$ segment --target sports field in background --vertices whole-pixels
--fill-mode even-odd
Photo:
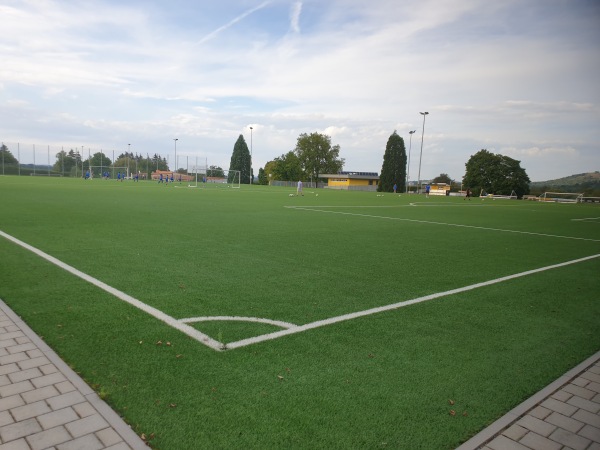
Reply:
[[[304,197],[290,196],[295,190],[277,187],[169,184],[6,176],[0,178],[0,296],[155,449],[215,448],[397,448],[452,449],[600,348],[600,206],[546,203],[512,200],[471,199],[305,189]]]

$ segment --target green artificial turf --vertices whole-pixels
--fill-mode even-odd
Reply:
[[[140,433],[147,435],[153,448],[453,448],[600,348],[599,258],[385,312],[219,353],[1,237],[0,296]],[[290,198],[291,189],[260,187],[190,189],[186,186],[93,180],[0,177],[0,230],[23,241],[177,319],[229,315],[280,320],[300,325],[466,286],[600,253],[600,210],[596,206],[551,204],[524,201],[447,198],[321,190]],[[263,323],[204,321],[191,326],[225,343],[273,332],[279,328]]]

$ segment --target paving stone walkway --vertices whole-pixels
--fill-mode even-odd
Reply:
[[[87,450],[106,449],[117,450],[134,449],[149,449],[145,444],[117,414],[20,319],[4,302],[0,300],[0,450],[32,450],[45,449],[68,450]]]
[[[598,352],[492,424],[456,450],[472,450],[476,449],[497,450],[600,450],[600,352]]]

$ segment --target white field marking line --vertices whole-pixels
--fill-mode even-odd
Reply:
[[[282,328],[288,329],[297,327],[297,325],[292,323],[282,321],[274,320],[263,318],[249,317],[235,316],[204,316],[202,317],[198,317],[179,319],[179,322],[186,323],[191,323],[207,321],[239,321],[259,323],[263,323],[273,325]]]
[[[571,219],[573,221],[600,221],[600,217],[597,217],[593,218],[587,218]]]
[[[319,207],[294,207],[290,209],[324,213],[355,216],[360,217],[384,219],[436,225],[484,230],[537,236],[577,240],[595,242],[600,242],[600,239],[585,238],[550,234],[505,229],[459,224],[448,223],[404,218],[400,218],[363,214],[335,211],[330,211],[318,209],[313,209]]]
[[[88,275],[30,245],[0,230],[0,235],[18,245],[30,251],[51,263],[84,280],[94,285],[120,299],[145,312],[207,346],[215,350],[222,350],[223,344],[213,339],[197,330],[158,310]]]
[[[396,309],[415,304],[480,288],[488,286],[550,270],[567,266],[594,259],[600,257],[600,253],[578,259],[556,264],[511,275],[454,289],[384,306],[347,314],[318,321],[275,332],[226,344],[226,349],[234,349],[265,341],[274,339],[293,334],[302,332],[324,326]]]

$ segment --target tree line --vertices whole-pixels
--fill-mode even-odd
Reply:
[[[258,170],[258,183],[265,185],[272,181],[318,181],[323,174],[336,174],[343,169],[345,161],[340,155],[340,146],[332,144],[330,136],[315,132],[309,134],[303,133],[298,136],[294,149],[267,162],[264,167]],[[520,161],[482,149],[470,157],[466,164],[466,171],[462,183],[463,190],[470,189],[476,196],[481,190],[498,195],[510,195],[514,190],[519,197],[530,193],[530,180],[525,170],[520,165]],[[52,168],[52,172],[69,176],[81,176],[86,170],[93,170],[95,176],[99,176],[104,167],[109,173],[112,169],[149,175],[156,170],[169,170],[166,159],[157,154],[145,156],[128,152],[121,153],[114,162],[103,153],[98,151],[85,160],[76,149],[71,149],[67,152],[63,150],[56,154],[56,160]],[[394,131],[386,143],[379,183],[377,189],[381,192],[393,192],[395,186],[398,193],[406,191],[407,175],[407,157],[404,139]],[[254,179],[251,155],[244,137],[240,134],[234,146],[230,161],[229,169],[240,171],[241,184],[251,184]],[[3,168],[18,165],[18,161],[4,143],[0,148],[0,155]],[[446,174],[441,174],[431,182],[452,184],[452,179]],[[209,176],[225,176],[223,169],[217,166],[211,166]],[[176,172],[186,172],[183,168]]]

